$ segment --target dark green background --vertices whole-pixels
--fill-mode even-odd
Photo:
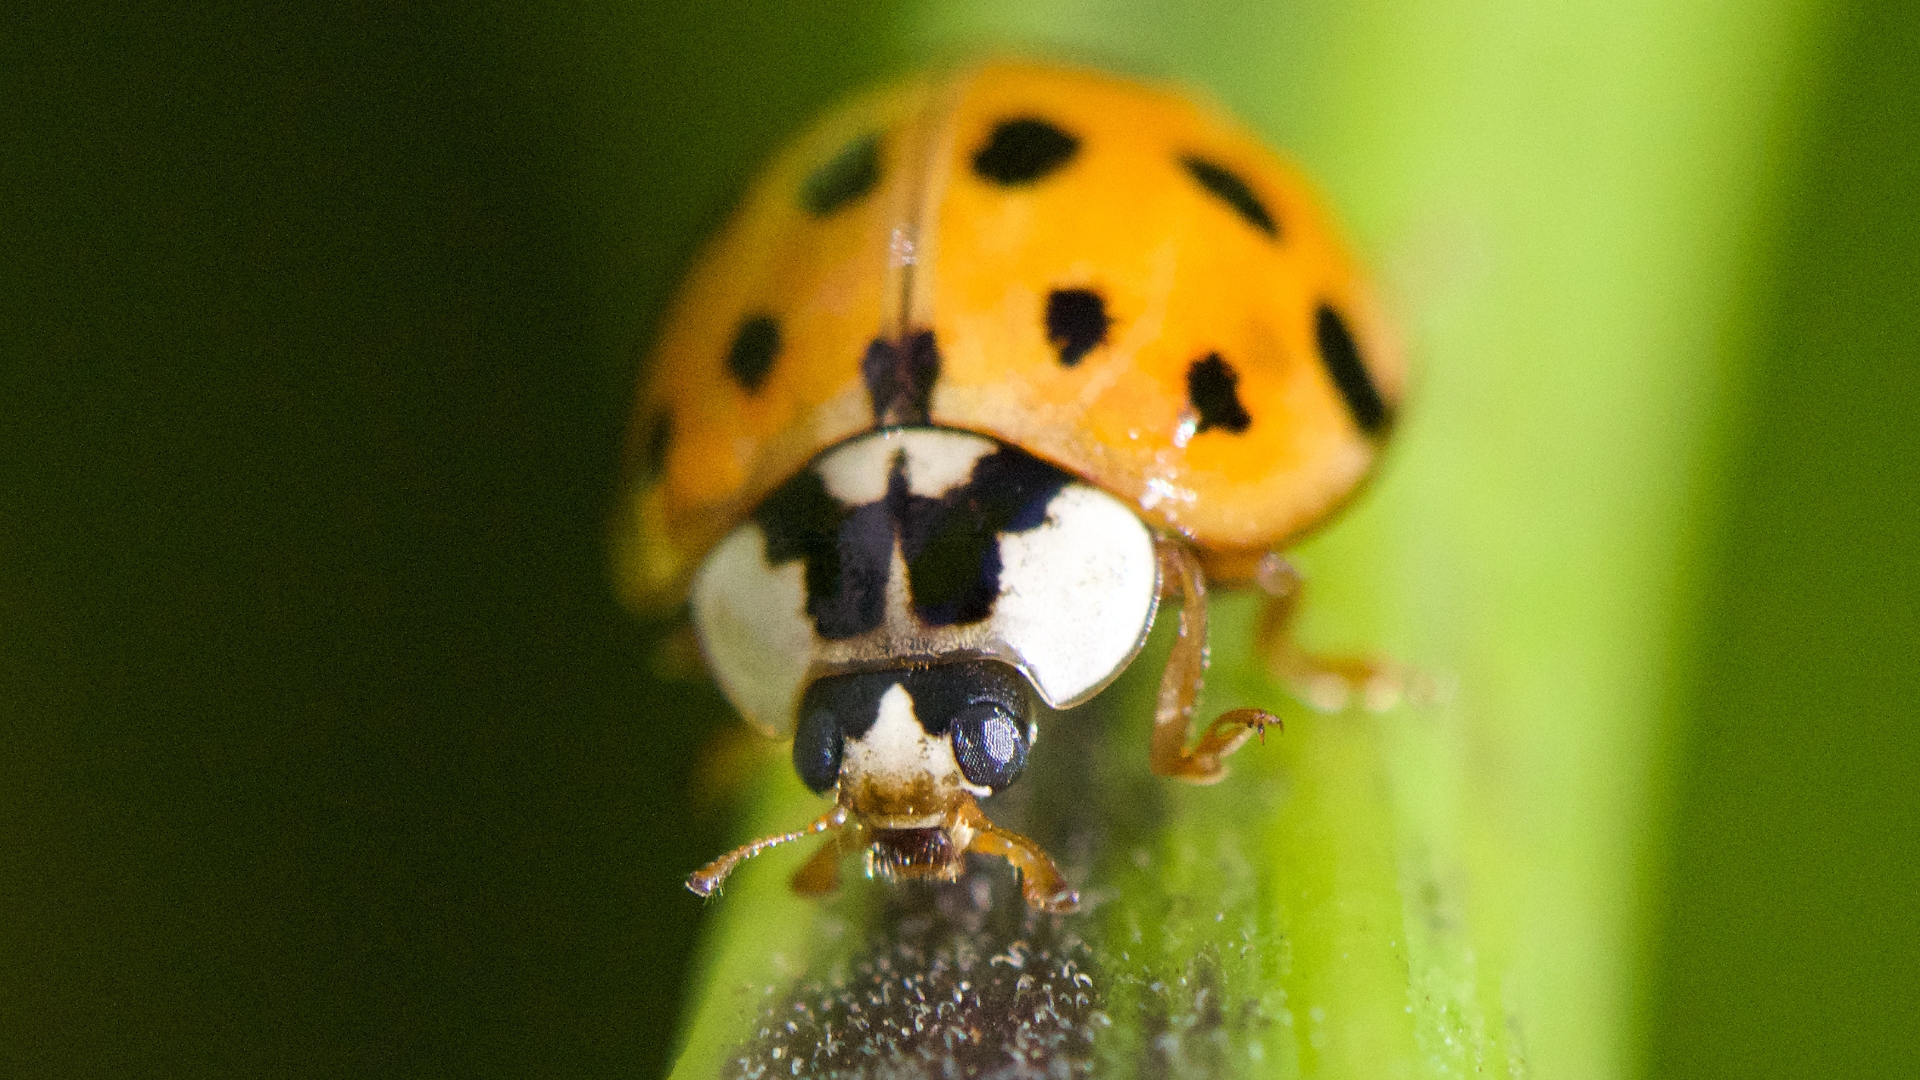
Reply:
[[[1892,0],[1844,8],[1810,103],[1807,137],[1791,154],[1772,264],[1756,268],[1747,354],[1736,376],[1746,411],[1703,579],[1703,636],[1684,695],[1677,819],[1649,1019],[1653,1073],[1678,1078],[1920,1076],[1920,566],[1920,3]]]
[[[642,5],[423,8],[200,5],[137,17],[69,6],[0,27],[0,795],[0,1075],[655,1075],[662,1067],[699,908],[678,881],[719,844],[725,817],[684,789],[699,746],[724,714],[711,688],[651,682],[646,631],[612,604],[601,551],[632,371],[672,279],[759,156],[818,104],[884,66],[860,45],[867,5],[783,2],[718,10]],[[1920,683],[1920,184],[1920,7],[1888,0],[1845,12],[1788,170],[1778,242],[1755,269],[1744,423],[1703,581],[1706,615],[1690,674],[1678,821],[1651,1013],[1651,1063],[1668,1076],[1911,1076],[1917,996],[1915,691]]]

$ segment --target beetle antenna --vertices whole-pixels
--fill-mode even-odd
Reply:
[[[847,822],[848,810],[844,805],[836,805],[833,809],[801,830],[763,838],[742,846],[716,859],[689,876],[686,886],[693,892],[703,897],[713,895],[738,864],[774,847],[839,828]]]

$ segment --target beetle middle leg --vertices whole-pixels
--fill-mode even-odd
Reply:
[[[1162,591],[1181,599],[1177,636],[1159,687],[1150,751],[1150,766],[1155,774],[1198,784],[1216,783],[1226,775],[1222,760],[1268,726],[1280,726],[1279,718],[1256,707],[1231,710],[1212,721],[1193,745],[1188,746],[1188,736],[1203,685],[1207,661],[1207,593],[1204,573],[1191,549],[1178,540],[1162,538],[1157,545]]]

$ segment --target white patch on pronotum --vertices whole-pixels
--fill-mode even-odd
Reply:
[[[969,479],[977,462],[995,449],[995,444],[984,438],[957,432],[928,430],[901,432],[907,456],[907,479],[910,492],[921,497],[938,498]]]
[[[1044,700],[1060,709],[1083,701],[1110,682],[1138,653],[1150,627],[1157,600],[1157,564],[1151,532],[1128,507],[1102,492],[1080,484],[1068,484],[1049,505],[1047,521],[1036,529],[1001,536],[1001,592],[990,619],[997,637],[1013,650]]]
[[[811,467],[820,475],[829,495],[847,506],[860,506],[880,501],[886,494],[893,456],[899,448],[898,443],[885,432],[849,441],[831,450]]]
[[[705,561],[691,584],[691,604],[696,632],[710,666],[737,709],[750,722],[779,738],[791,732],[799,694],[814,652],[815,632],[806,610],[805,563],[797,560],[771,567],[766,563],[764,532],[751,521],[731,532]]]
[[[905,472],[910,493],[935,499],[968,480],[976,463],[996,448],[991,440],[967,433],[935,429],[895,429],[856,438],[826,453],[814,466],[830,495],[847,506],[868,505],[885,497],[896,455],[905,454]]]

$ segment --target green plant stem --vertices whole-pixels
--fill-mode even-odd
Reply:
[[[1711,506],[1711,465],[1727,380],[1722,355],[1777,144],[1811,0],[1635,0],[1534,7],[1392,3],[1307,17],[1292,7],[933,3],[914,7],[898,30],[916,52],[1007,44],[1095,57],[1202,83],[1305,158],[1381,262],[1390,300],[1404,312],[1419,375],[1397,451],[1376,490],[1302,556],[1314,583],[1306,630],[1310,643],[1397,654],[1458,687],[1449,704],[1370,717],[1285,712],[1287,731],[1242,751],[1222,786],[1189,790],[1146,775],[1146,724],[1156,652],[1097,703],[1044,729],[1023,794],[987,813],[1047,842],[1088,896],[1088,911],[1058,920],[1007,917],[1004,867],[980,868],[1002,904],[982,915],[968,889],[888,888],[856,879],[830,904],[797,901],[782,884],[804,852],[783,852],[743,871],[716,908],[678,1077],[794,1072],[794,1048],[770,1058],[785,1016],[820,1016],[896,977],[945,988],[956,970],[1002,972],[1024,945],[1058,969],[998,1005],[1055,1036],[1033,1059],[1103,1076],[1620,1076],[1630,1059],[1644,860],[1656,834],[1670,658],[1686,632],[1692,533]],[[1208,711],[1282,700],[1246,650],[1253,605],[1229,597],[1217,609]],[[792,829],[818,811],[770,755],[747,833]],[[878,1056],[807,1058],[796,1074],[821,1075],[827,1064],[900,1059],[910,1040],[864,1044]],[[1089,997],[1046,1019],[1031,995],[1078,987]]]

